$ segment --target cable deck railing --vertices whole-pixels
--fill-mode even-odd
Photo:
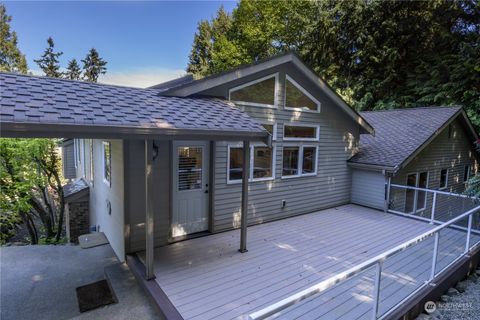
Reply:
[[[320,295],[329,289],[375,267],[375,272],[373,294],[373,306],[371,312],[371,319],[383,319],[426,286],[432,284],[435,278],[466,255],[475,247],[480,244],[480,240],[471,242],[472,233],[480,233],[480,223],[474,224],[475,214],[480,212],[480,204],[477,198],[443,191],[420,188],[391,184],[386,193],[387,212],[410,217],[438,225],[432,229],[360,264],[275,303],[249,315],[249,319],[256,320],[266,319],[279,313],[315,295]],[[379,313],[382,274],[385,261],[391,257],[433,237],[432,258],[428,279],[422,283],[416,289],[383,313]],[[440,239],[440,232],[448,228],[456,229],[465,233],[464,249],[454,259],[437,271]],[[437,207],[439,203],[439,194],[457,199],[468,200],[471,207],[447,221],[440,220],[445,216],[445,212],[440,212]],[[405,193],[403,200],[395,201],[405,201],[403,209],[413,207],[413,213],[419,213],[419,200],[425,201],[425,208],[421,208],[429,213],[429,217],[403,212],[397,202],[397,208],[392,201],[394,195],[390,189],[400,189],[410,193],[409,199]],[[432,199],[427,210],[427,202],[430,195]],[[441,217],[436,214],[442,213]]]

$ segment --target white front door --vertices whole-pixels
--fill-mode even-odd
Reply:
[[[175,141],[173,144],[173,179],[172,232],[172,237],[176,237],[208,230],[209,184],[209,142],[185,141]]]

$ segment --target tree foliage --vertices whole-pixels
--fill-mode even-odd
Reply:
[[[67,69],[65,73],[65,78],[71,80],[81,80],[82,78],[82,72],[81,68],[76,59],[73,59],[68,62],[68,64]]]
[[[48,46],[45,50],[43,54],[40,59],[34,60],[42,70],[46,76],[50,77],[59,78],[63,76],[63,74],[60,70],[59,58],[64,52],[56,52],[54,47],[55,47],[52,37],[48,37],[47,42]]]
[[[27,73],[28,68],[25,56],[22,54],[17,45],[18,43],[17,34],[10,29],[11,16],[7,15],[5,6],[2,4],[0,4],[0,71],[6,72],[10,72]]]
[[[30,241],[34,244],[38,243],[40,236],[44,236],[47,241],[55,239],[58,243],[62,235],[65,206],[63,193],[62,180],[59,174],[61,165],[55,140],[49,139],[10,139],[0,138],[0,181],[2,188],[0,195],[0,209],[2,213],[2,220],[8,221],[8,228],[2,228],[0,238],[2,242],[12,235],[12,227],[21,221],[25,224],[30,235]],[[36,225],[37,220],[41,220],[41,227]]]
[[[84,59],[81,60],[83,64],[84,76],[84,80],[92,82],[97,82],[98,78],[101,74],[105,74],[107,69],[106,66],[107,62],[102,59],[95,48],[92,48]]]
[[[187,70],[199,78],[291,50],[295,51],[340,94],[358,110],[376,110],[431,105],[464,105],[473,123],[480,129],[480,6],[477,0],[458,1],[370,1],[362,0],[340,1],[263,1],[241,0],[230,15],[221,8],[212,20],[200,22],[194,40]]]

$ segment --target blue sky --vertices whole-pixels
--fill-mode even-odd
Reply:
[[[65,52],[61,58],[61,64],[63,68],[71,58],[82,59],[91,47],[95,47],[103,58],[108,61],[108,73],[99,80],[106,83],[143,87],[174,78],[183,74],[188,61],[188,56],[197,24],[201,19],[210,19],[222,4],[230,13],[237,3],[233,1],[183,1],[133,2],[69,2],[4,2],[7,8],[7,13],[12,16],[12,28],[17,32],[20,50],[26,55],[29,67],[35,74],[40,72],[33,60],[39,58],[46,47],[46,39],[50,36],[54,39],[57,50]]]

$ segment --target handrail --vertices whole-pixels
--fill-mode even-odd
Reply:
[[[389,185],[393,187],[401,188],[427,192],[440,194],[452,196],[477,200],[480,200],[480,198],[473,196],[444,191],[440,190],[429,189],[417,187],[394,184]]]
[[[480,205],[457,217],[446,222],[416,237],[397,246],[362,263],[297,293],[267,307],[258,311],[254,312],[249,315],[249,319],[256,320],[264,319],[277,313],[313,295],[324,291],[343,281],[347,280],[373,266],[377,265],[377,272],[381,270],[381,264],[388,258],[400,252],[405,250],[414,245],[425,240],[430,237],[437,234],[443,229],[448,227],[458,221],[472,215],[480,210]],[[378,298],[374,303],[374,319],[377,319],[378,303]],[[433,268],[435,265],[437,252],[434,252],[434,257]],[[428,282],[432,281],[435,274],[435,270],[433,270],[433,276]],[[376,290],[379,290],[379,285],[376,283]],[[438,251],[438,239],[436,239],[437,246],[436,247]],[[468,227],[471,228],[471,222]],[[466,255],[464,252],[461,256]],[[439,272],[443,272],[444,269]]]

